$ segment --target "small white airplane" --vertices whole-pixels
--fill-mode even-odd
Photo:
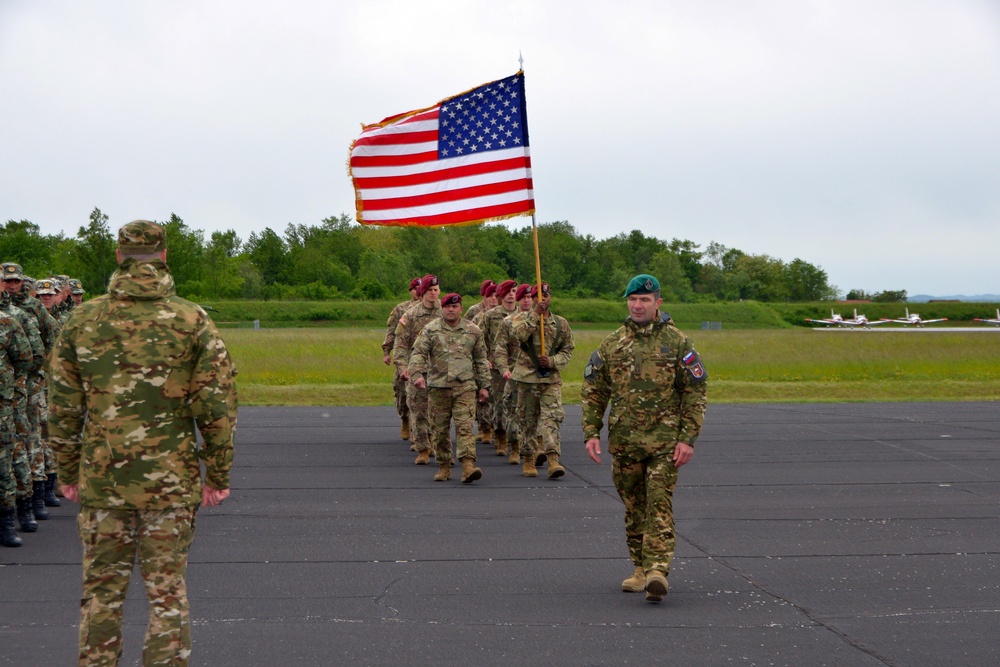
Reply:
[[[900,323],[906,326],[913,325],[917,327],[921,327],[929,323],[947,321],[947,318],[943,318],[927,320],[922,319],[918,313],[910,314],[908,308],[906,308],[906,314],[905,318],[893,319],[881,319],[882,322],[891,322]]]
[[[824,324],[828,326],[832,325],[842,327],[859,327],[870,328],[875,325],[881,324],[886,322],[885,320],[875,321],[871,321],[864,315],[859,315],[854,308],[854,318],[845,319],[839,314],[835,314],[831,308],[831,319],[806,319],[807,322],[818,323]]]
[[[997,319],[974,318],[973,322],[974,321],[979,322],[996,325],[996,326],[1000,326],[1000,307],[997,310]]]

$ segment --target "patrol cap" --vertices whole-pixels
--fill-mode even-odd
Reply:
[[[63,281],[56,276],[50,274],[45,280],[51,281],[53,285],[52,285],[58,292],[62,290],[64,286]]]
[[[517,281],[508,279],[500,283],[497,287],[496,296],[501,299],[502,299],[517,286]]]
[[[421,277],[417,277],[410,281],[409,288],[407,289],[412,290],[418,288],[419,285],[421,281]]]
[[[489,279],[486,280],[481,283],[480,293],[480,297],[481,296],[485,297],[487,291],[490,286],[496,286],[495,282]]]
[[[660,290],[660,286],[659,282],[654,276],[647,274],[639,274],[630,280],[623,296],[627,297],[633,294],[651,294]]]
[[[3,280],[24,280],[23,269],[19,264],[11,262],[7,262],[0,265],[2,268]]]
[[[462,295],[455,293],[450,293],[441,298],[441,307],[454,304],[462,304]]]
[[[546,283],[541,283],[541,289],[542,293],[546,296],[550,296],[550,286]],[[535,297],[538,293],[538,285],[530,285],[530,296]]]
[[[35,279],[26,275],[23,277],[24,287],[27,291],[29,291],[34,288],[36,281]]]
[[[519,301],[527,295],[529,295],[532,286],[529,284],[522,284],[518,286],[515,292],[515,298]]]
[[[421,279],[417,289],[418,296],[421,296],[426,293],[428,289],[439,284],[436,276],[428,274]]]
[[[37,295],[50,295],[54,296],[58,294],[59,290],[54,280],[50,279],[37,280],[35,286]]]
[[[136,220],[121,227],[118,232],[118,248],[122,254],[135,255],[153,254],[166,249],[164,228],[153,222],[145,220]]]
[[[85,292],[81,280],[77,279],[70,279],[69,283],[71,291],[71,294],[84,294]]]

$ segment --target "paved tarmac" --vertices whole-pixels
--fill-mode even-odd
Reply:
[[[675,500],[679,540],[668,597],[659,605],[620,591],[620,583],[632,570],[625,549],[621,504],[611,484],[609,459],[600,467],[585,458],[577,407],[569,407],[562,434],[568,475],[557,481],[523,479],[516,468],[480,448],[484,478],[471,485],[432,482],[433,466],[414,466],[392,408],[242,408],[232,499],[200,514],[188,579],[194,625],[193,665],[229,666],[324,665],[746,665],[834,666],[1000,665],[1000,451],[1000,414],[995,403],[977,403],[789,405],[711,405],[694,461],[682,470]],[[72,505],[67,503],[18,549],[0,549],[0,665],[74,665],[80,588],[80,553]],[[147,610],[141,582],[134,580],[126,608],[126,665],[138,665]]]

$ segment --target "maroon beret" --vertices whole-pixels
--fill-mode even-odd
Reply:
[[[408,290],[412,290],[418,287],[421,281],[421,277],[418,277],[411,280]]]
[[[496,294],[497,289],[497,285],[495,283],[489,286],[488,286],[483,295],[484,297],[488,297]]]
[[[517,287],[515,294],[516,299],[519,301],[527,295],[528,295],[530,291],[532,286],[529,284],[522,284]]]
[[[438,279],[436,276],[428,274],[421,279],[417,289],[418,296],[422,296],[430,287],[438,285]]]
[[[491,285],[495,287],[495,282],[491,280],[487,279],[488,280],[483,281],[479,292],[481,296],[486,296],[486,291]]]
[[[542,293],[547,296],[551,295],[550,294],[550,289],[548,283],[542,283],[541,285]],[[538,285],[532,285],[531,288],[530,293],[532,297],[536,296],[538,292]]]
[[[517,286],[517,282],[509,279],[502,282],[498,285],[496,294],[498,298],[502,299]]]
[[[462,304],[462,295],[455,293],[450,293],[441,298],[441,305],[444,306],[455,304]]]

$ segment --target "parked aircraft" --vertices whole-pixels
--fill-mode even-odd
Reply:
[[[1000,307],[997,310],[997,319],[974,318],[974,321],[979,322],[996,325],[996,326],[1000,326]]]
[[[882,318],[880,321],[885,322],[891,322],[900,323],[906,326],[913,325],[917,327],[921,327],[926,324],[936,322],[947,321],[947,318],[943,318],[927,320],[923,320],[918,313],[910,314],[908,308],[906,308],[906,314],[905,318],[891,319]]]
[[[859,327],[870,328],[875,325],[882,324],[886,320],[875,321],[871,321],[864,315],[858,315],[857,309],[854,309],[854,317],[845,319],[839,314],[835,314],[831,308],[831,319],[806,319],[807,322],[817,323],[821,323],[829,326],[833,325],[843,327]]]

